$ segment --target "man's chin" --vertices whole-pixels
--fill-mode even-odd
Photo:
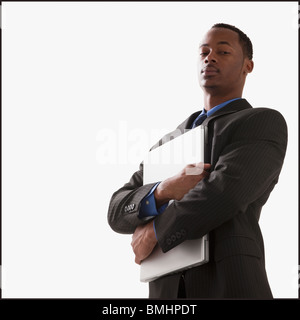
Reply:
[[[211,83],[206,83],[204,84],[200,84],[200,87],[203,89],[207,89],[205,90],[212,89],[217,89],[219,86],[217,84]]]
[[[214,82],[212,79],[202,79],[200,83],[200,87],[204,89],[210,89],[217,88],[218,86],[218,85],[215,80]]]

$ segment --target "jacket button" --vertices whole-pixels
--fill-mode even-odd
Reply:
[[[171,239],[174,243],[176,241],[176,237],[177,236],[173,235],[172,234]]]
[[[182,236],[185,236],[186,235],[186,231],[183,229],[182,228],[180,232]]]
[[[166,241],[167,245],[171,245],[172,243],[172,242],[170,238],[169,237]]]
[[[181,238],[181,233],[180,232],[176,232],[176,236],[178,240],[179,239]]]

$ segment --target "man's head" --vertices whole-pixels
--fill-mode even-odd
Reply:
[[[253,60],[252,62],[253,53],[252,44],[249,38],[242,31],[235,27],[227,24],[219,23],[221,24],[216,24],[207,32],[199,46],[198,72],[199,84],[204,91],[212,95],[241,97],[246,77],[248,73],[252,72],[253,66]]]
[[[212,30],[214,28],[223,28],[231,30],[237,33],[239,37],[239,41],[243,50],[244,57],[246,57],[250,59],[251,61],[253,58],[253,48],[252,43],[248,36],[243,32],[239,29],[234,26],[227,24],[221,23],[217,23],[212,26]]]

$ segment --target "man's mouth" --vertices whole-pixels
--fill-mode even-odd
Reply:
[[[203,68],[201,71],[202,74],[207,75],[213,75],[219,73],[219,70],[217,68],[210,66],[206,66],[208,67]]]

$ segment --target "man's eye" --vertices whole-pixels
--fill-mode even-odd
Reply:
[[[226,54],[230,54],[230,52],[222,51],[219,53],[226,55]]]
[[[206,52],[203,52],[199,54],[201,55],[199,56],[203,56],[209,54]]]

